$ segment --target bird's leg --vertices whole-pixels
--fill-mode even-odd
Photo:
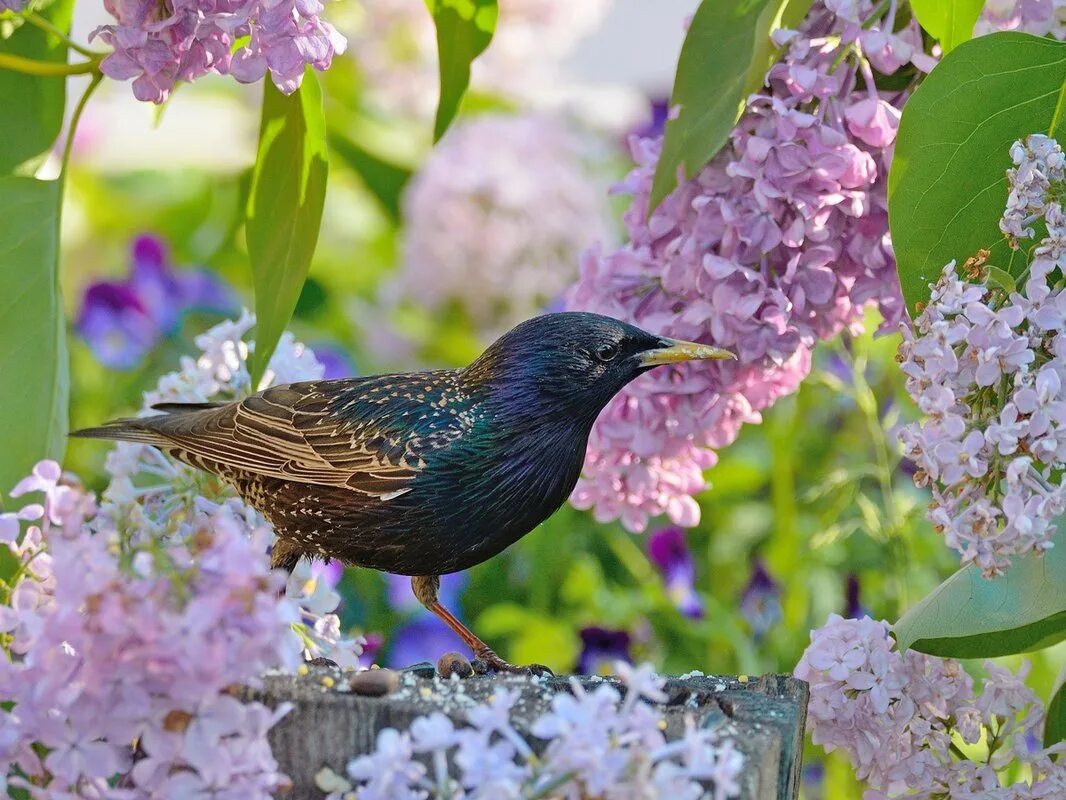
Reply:
[[[529,674],[552,674],[548,668],[541,665],[532,665],[525,667],[512,664],[499,657],[492,649],[439,602],[438,593],[440,580],[439,576],[412,576],[411,581],[413,592],[421,604],[447,624],[450,629],[456,633],[471,650],[476,658],[480,659],[493,671]]]

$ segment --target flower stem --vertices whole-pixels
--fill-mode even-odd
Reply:
[[[61,30],[44,17],[34,11],[25,17],[26,22],[58,38],[70,48],[83,55],[91,59],[95,58],[98,59],[102,58],[104,54],[94,52],[86,47],[77,43],[71,39]]]
[[[27,74],[47,77],[99,73],[100,62],[104,56],[95,54],[89,61],[73,64],[60,63],[31,59],[7,53],[0,53],[0,68]]]
[[[69,124],[61,162],[60,181],[64,180],[66,175],[77,125],[90,97],[103,78],[103,74],[98,71],[93,74],[90,82],[74,110]]]

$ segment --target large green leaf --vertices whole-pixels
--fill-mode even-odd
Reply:
[[[1055,538],[1056,546],[1041,557],[1033,554],[1016,559],[1004,575],[991,579],[983,578],[979,569],[971,565],[958,571],[907,612],[893,628],[900,650],[912,649],[938,656],[964,658],[992,657],[1041,649],[1066,638],[1066,520]]]
[[[680,53],[670,104],[679,113],[666,124],[662,149],[654,177],[649,210],[653,210],[677,185],[679,170],[689,179],[714,156],[726,141],[744,107],[748,95],[763,86],[766,72],[777,55],[769,34],[783,23],[797,24],[811,4],[811,0],[703,0],[692,19]]]
[[[6,492],[42,458],[62,459],[66,444],[69,381],[65,322],[58,281],[58,251],[61,186],[56,182],[16,176],[0,177],[0,360],[0,427],[4,432],[4,445],[0,450],[0,492]]]
[[[440,76],[440,96],[434,124],[434,141],[439,140],[457,113],[464,94],[469,84],[471,62],[487,48],[494,34],[498,13],[497,0],[425,0],[435,24]]]
[[[365,186],[377,199],[385,211],[393,221],[398,221],[400,214],[400,202],[402,193],[413,172],[410,168],[394,163],[371,152],[340,132],[331,132],[329,139],[330,147],[333,153],[340,157],[360,178]]]
[[[1045,726],[1043,740],[1045,748],[1066,740],[1066,665],[1064,665],[1057,678],[1049,701],[1046,708]]]
[[[962,43],[939,63],[904,107],[889,179],[889,207],[891,234],[903,293],[909,307],[929,297],[928,285],[937,278],[945,264],[955,258],[961,262],[979,249],[1001,243],[993,249],[993,263],[1007,266],[1007,252],[997,225],[1007,198],[1005,171],[1010,165],[1009,148],[1014,141],[1034,132],[1062,135],[1066,81],[1066,43],[1019,33],[997,33]]]
[[[246,234],[252,274],[257,321],[255,350],[251,359],[252,386],[256,387],[283,331],[291,318],[308,272],[318,237],[324,203],[328,171],[327,141],[321,91],[316,77],[309,67],[299,90],[288,96],[281,93],[269,80],[264,82],[264,96],[258,150],[249,197]]]
[[[15,172],[31,174],[42,158],[52,147],[61,130],[65,103],[65,77],[41,77],[0,69],[0,94],[3,110],[0,114],[0,175]],[[65,63],[68,50],[59,38],[27,23],[16,26],[14,20],[0,23],[0,52],[38,60]],[[40,11],[41,15],[62,31],[69,32],[74,0],[57,0]]]
[[[948,53],[961,43],[970,39],[984,4],[985,0],[911,0],[911,8],[922,27],[939,41],[944,54]]]

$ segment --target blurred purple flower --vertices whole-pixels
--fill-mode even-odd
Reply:
[[[84,295],[76,326],[78,333],[87,343],[99,361],[111,369],[130,369],[136,367],[148,352],[164,337],[175,333],[184,314],[193,309],[227,313],[239,306],[234,292],[207,270],[175,270],[170,262],[166,246],[157,236],[143,235],[133,239],[130,254],[130,274],[125,282],[101,281],[90,284]]]
[[[861,593],[861,585],[858,576],[852,573],[846,577],[845,588],[845,605],[843,616],[849,619],[860,619],[865,616],[869,616],[868,610],[862,605],[860,597]]]
[[[582,647],[575,670],[578,674],[595,675],[611,674],[614,670],[614,662],[621,660],[627,662],[632,662],[630,650],[631,638],[627,631],[607,629],[595,626],[584,627],[580,632]]]
[[[648,537],[647,544],[648,557],[657,567],[663,578],[668,595],[683,615],[692,618],[701,618],[704,612],[702,600],[695,589],[695,565],[688,546],[684,530],[677,526],[670,526],[655,531]]]
[[[384,642],[384,637],[379,633],[364,633],[365,643],[362,648],[362,652],[359,657],[359,666],[368,669],[375,663]]]
[[[782,617],[780,601],[781,587],[768,573],[762,560],[756,557],[753,562],[752,573],[741,597],[741,613],[748,622],[757,640],[765,635]]]
[[[440,656],[449,651],[467,652],[466,646],[459,638],[443,621],[427,612],[400,627],[393,636],[388,647],[387,666],[400,669],[424,661],[435,663]]]
[[[335,344],[323,342],[310,346],[316,359],[324,368],[324,379],[330,380],[355,376],[359,373],[355,362],[345,350]]]
[[[429,614],[421,605],[415,597],[411,588],[410,578],[406,576],[389,574],[386,577],[388,602],[392,608],[398,611],[422,611]],[[456,613],[460,595],[466,584],[466,573],[459,572],[441,576],[439,595],[439,601],[447,608]]]
[[[649,116],[632,129],[626,139],[627,143],[630,136],[636,136],[640,138],[656,138],[663,135],[666,123],[669,117],[669,100],[665,98],[652,98],[649,102]]]
[[[98,361],[113,369],[130,369],[136,366],[157,341],[158,335],[157,327],[134,291],[124,284],[106,281],[91,284],[86,291],[76,324],[77,332],[89,345]]]

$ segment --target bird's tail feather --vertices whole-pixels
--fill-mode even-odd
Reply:
[[[68,434],[72,437],[114,440],[157,445],[166,441],[162,435],[144,426],[142,419],[134,418],[124,418],[115,420],[98,427],[87,428],[74,431]]]

